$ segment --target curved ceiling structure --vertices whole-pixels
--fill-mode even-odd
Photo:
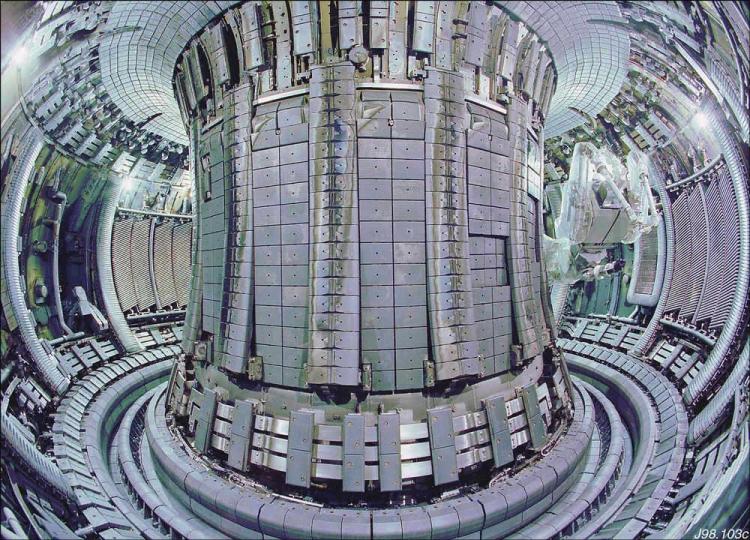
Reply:
[[[172,77],[177,58],[189,40],[211,20],[231,6],[233,2],[204,2],[200,1],[130,2],[113,2],[100,42],[99,53],[102,84],[111,97],[113,102],[126,116],[146,129],[184,146],[189,143],[174,95]]]
[[[617,3],[596,1],[572,2],[543,2],[510,1],[499,3],[515,16],[527,23],[549,49],[557,74],[557,84],[555,94],[550,105],[549,117],[545,125],[545,136],[554,137],[574,128],[600,113],[618,93],[627,75],[630,52],[630,43],[626,22]]]
[[[2,445],[0,537],[7,538],[713,538],[745,538],[748,530],[750,209],[748,183],[748,7],[739,2],[250,1],[240,2],[26,2],[3,12],[1,352]]]

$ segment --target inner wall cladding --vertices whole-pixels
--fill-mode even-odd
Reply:
[[[262,358],[262,382],[292,388],[307,388],[309,384],[368,385],[374,391],[420,390],[437,382],[464,376],[483,377],[504,373],[540,355],[549,338],[541,310],[539,167],[527,162],[529,148],[541,152],[527,132],[533,108],[522,99],[513,99],[506,111],[467,100],[467,75],[451,68],[450,22],[441,22],[434,69],[427,66],[421,89],[356,89],[355,68],[350,62],[310,67],[308,90],[250,106],[257,89],[248,82],[237,84],[226,52],[228,31],[244,45],[240,68],[255,69],[264,64],[260,26],[248,3],[242,7],[242,24],[210,28],[185,53],[176,81],[182,111],[193,111],[204,101],[208,112],[185,120],[191,127],[198,186],[196,233],[200,268],[194,272],[194,297],[187,326],[185,349],[193,352],[196,341],[208,345],[204,357],[230,373],[247,376],[249,359]],[[281,64],[274,70],[261,70],[253,84],[291,86],[290,74]],[[514,49],[510,46],[499,68],[504,76],[513,77]],[[465,55],[478,65],[482,60],[475,30]],[[430,52],[434,45],[415,29],[415,47]],[[294,54],[311,53],[312,43],[294,38]],[[295,29],[304,31],[308,15],[302,13]],[[533,90],[534,76],[520,84]],[[492,35],[493,47],[500,47],[499,36]],[[528,50],[528,34],[519,47]],[[518,25],[508,23],[511,37]]]
[[[202,331],[213,336],[214,361],[229,372],[246,373],[248,357],[262,356],[264,383],[305,389],[308,383],[360,385],[360,369],[371,370],[372,391],[415,390],[425,387],[425,359],[436,363],[436,380],[468,375],[487,376],[508,371],[518,362],[541,353],[540,295],[538,201],[528,193],[524,139],[512,144],[507,114],[464,100],[462,76],[431,73],[424,90],[355,90],[352,65],[321,68],[319,81],[314,75],[309,94],[260,104],[250,114],[248,85],[226,93],[220,119],[201,131],[197,142],[200,191],[200,259],[202,263]],[[336,87],[331,103],[322,103],[326,85]],[[509,280],[508,266],[516,269],[517,281]],[[522,347],[513,352],[514,330]],[[525,132],[525,124],[513,128]]]
[[[154,309],[160,310],[172,307],[180,308],[187,304],[189,285],[186,279],[187,274],[179,270],[190,266],[191,248],[192,224],[170,219],[136,219],[122,215],[112,226],[112,260],[113,276],[117,297],[123,312],[144,312]]]

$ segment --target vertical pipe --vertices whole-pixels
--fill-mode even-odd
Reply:
[[[708,389],[709,385],[729,358],[727,353],[738,334],[743,331],[741,325],[748,296],[748,283],[750,279],[750,215],[747,176],[747,165],[736,144],[736,139],[729,129],[727,121],[719,112],[717,106],[713,105],[707,113],[730,173],[737,205],[739,229],[739,265],[733,303],[722,330],[704,365],[693,380],[689,383],[683,394],[685,402],[689,404],[694,402]]]
[[[658,167],[653,161],[649,160],[649,171],[653,180],[652,184],[658,192],[662,206],[662,214],[666,239],[665,246],[665,264],[661,292],[660,296],[651,318],[645,330],[631,351],[635,356],[644,355],[653,342],[666,306],[667,300],[671,286],[674,264],[674,225],[670,200],[665,185],[664,177]]]
[[[129,354],[144,350],[142,346],[128,326],[116,293],[112,269],[112,232],[117,204],[121,188],[122,179],[113,173],[103,191],[97,231],[96,261],[103,304],[112,329],[117,339]]]
[[[72,331],[65,321],[62,305],[60,289],[59,268],[59,240],[61,223],[65,207],[67,203],[67,197],[65,193],[61,192],[57,192],[53,198],[57,200],[56,211],[56,215],[53,224],[53,236],[54,240],[53,247],[52,273],[53,281],[53,291],[56,314],[60,325],[66,335],[73,335]]]
[[[37,336],[34,322],[25,300],[21,283],[19,260],[19,245],[20,221],[22,214],[22,205],[34,168],[34,164],[44,145],[42,134],[38,129],[32,127],[10,174],[9,184],[7,188],[7,200],[3,207],[2,247],[3,259],[2,269],[10,298],[11,308],[17,321],[22,338],[34,364],[38,368],[44,382],[57,393],[63,393],[69,385],[69,380],[61,370],[54,355],[46,350]]]

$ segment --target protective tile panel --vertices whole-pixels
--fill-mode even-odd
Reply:
[[[388,47],[388,8],[389,2],[386,0],[375,0],[370,2],[369,39],[370,47],[375,48],[384,49]]]
[[[137,299],[133,279],[131,263],[130,248],[133,225],[133,220],[120,220],[113,223],[112,236],[112,262],[113,276],[116,293],[122,309],[125,313],[137,306]]]
[[[372,389],[376,391],[395,390],[395,344],[393,292],[394,266],[393,262],[392,189],[391,149],[390,130],[386,125],[381,131],[372,131],[371,126],[381,117],[389,118],[391,109],[390,94],[386,91],[365,91],[358,96],[362,101],[361,118],[357,117],[357,140],[360,216],[360,230],[364,244],[360,247],[362,349],[363,361],[370,364],[373,375]],[[372,137],[363,137],[369,133]]]
[[[155,227],[152,249],[153,251],[153,262],[156,284],[157,296],[159,300],[159,307],[167,307],[175,303],[177,298],[174,282],[174,273],[173,264],[174,260],[172,252],[172,237],[174,224],[166,221]]]
[[[224,294],[224,273],[226,250],[226,243],[224,231],[224,222],[226,213],[225,196],[228,179],[221,133],[225,125],[221,121],[205,134],[201,134],[198,150],[198,166],[196,172],[196,189],[199,193],[198,210],[200,237],[199,250],[203,281],[202,298],[202,331],[215,335],[215,350],[222,350],[221,311]]]
[[[432,62],[435,67],[448,70],[454,69],[455,65],[454,54],[454,44],[456,36],[456,22],[460,19],[464,25],[465,17],[466,13],[464,7],[455,2],[451,2],[444,4],[439,4],[439,10],[436,5],[435,23],[434,50],[432,57]]]
[[[188,139],[174,95],[172,80],[175,65],[180,54],[189,40],[208,24],[211,19],[236,2],[231,1],[197,2],[170,1],[154,3],[124,1],[113,3],[107,18],[107,23],[100,39],[99,52],[102,82],[108,94],[123,113],[136,124],[148,122],[147,130],[183,145],[188,145]],[[117,31],[121,28],[129,28],[127,32]]]
[[[403,538],[402,525],[402,521],[399,513],[395,510],[387,509],[385,510],[377,510],[372,513],[372,523],[373,531],[377,531],[377,535],[386,538]]]
[[[347,63],[313,67],[310,88],[310,244],[311,299],[308,367],[307,380],[309,384],[333,384],[356,387],[360,381],[360,363],[359,224],[358,182],[356,173],[353,64]],[[314,271],[320,264],[324,269],[325,275],[321,276]]]
[[[361,414],[347,414],[344,419],[343,428],[343,457],[342,474],[343,490],[353,492],[364,492],[365,484],[365,417]]]
[[[374,390],[412,389],[423,387],[423,365],[426,355],[427,327],[425,263],[423,244],[425,239],[423,210],[425,202],[424,177],[424,142],[420,139],[392,140],[392,127],[387,123],[380,123],[379,119],[399,118],[422,123],[424,116],[421,95],[415,92],[395,92],[368,90],[360,93],[362,117],[357,119],[358,137],[358,171],[360,186],[360,228],[364,239],[373,241],[363,246],[361,260],[363,305],[363,348],[365,358],[372,364]],[[410,336],[400,335],[394,328],[410,326]]]
[[[500,467],[513,461],[514,457],[512,443],[509,428],[505,400],[501,395],[485,400],[485,409],[489,425],[493,456],[495,467]]]
[[[463,99],[463,74],[430,68],[425,82],[426,140],[426,156],[431,162],[431,170],[426,172],[427,215],[426,220],[428,292],[428,302],[433,361],[437,380],[445,380],[468,376],[478,376],[481,370],[474,323],[474,312],[470,278],[468,225],[465,176],[466,142],[465,137],[466,111]],[[442,277],[449,278],[444,281],[444,287],[437,288],[433,285]]]
[[[485,376],[495,373],[506,371],[509,367],[508,358],[510,351],[512,328],[510,292],[507,282],[504,251],[505,241],[499,238],[479,236],[470,236],[471,271],[475,312],[476,329],[483,372]]]
[[[456,481],[458,480],[458,473],[452,410],[448,407],[427,410],[428,433],[429,433],[434,482],[436,486]]]
[[[197,418],[194,443],[196,449],[200,452],[205,453],[208,449],[210,444],[217,404],[217,396],[215,391],[211,389],[206,389],[203,394],[203,398]]]
[[[378,439],[379,479],[381,491],[399,491],[401,488],[401,466],[400,423],[400,415],[394,412],[392,413],[385,413],[378,415]]]
[[[526,416],[528,421],[532,447],[538,449],[543,447],[547,440],[546,426],[543,419],[540,411],[536,385],[531,384],[521,388],[521,394],[523,399]]]
[[[156,304],[156,292],[152,278],[153,262],[152,238],[155,221],[151,219],[136,220],[133,224],[130,248],[130,257],[135,294],[137,298],[138,308],[141,312],[147,310]]]
[[[254,417],[253,412],[253,405],[246,401],[237,400],[235,404],[232,421],[229,442],[229,446],[227,462],[231,467],[241,471],[247,471],[250,460],[250,443],[252,439],[252,429]]]
[[[433,39],[435,23],[435,2],[427,0],[419,0],[416,2],[415,23],[413,33],[412,48],[417,51],[427,53],[433,52]]]
[[[303,369],[308,353],[306,308],[308,304],[308,264],[309,222],[307,171],[308,164],[307,123],[304,111],[306,99],[297,97],[258,106],[253,119],[253,159],[256,259],[255,275],[256,285],[255,311],[258,322],[257,333],[258,355],[263,357],[265,382],[300,388],[307,386]]]
[[[489,35],[489,30],[487,22],[487,18],[490,11],[490,6],[482,3],[472,3],[469,10],[469,16],[467,28],[467,33],[466,48],[464,54],[465,62],[481,68],[483,62],[484,56],[488,48],[487,43]],[[488,52],[491,54],[492,50]]]
[[[510,132],[518,135],[511,137],[510,143],[514,149],[513,154],[510,194],[510,232],[506,246],[506,255],[509,266],[509,277],[515,327],[521,347],[521,359],[527,360],[540,354],[544,343],[549,340],[542,316],[543,312],[540,298],[534,295],[532,283],[532,264],[535,250],[530,246],[529,233],[536,228],[536,223],[529,223],[528,196],[526,189],[526,169],[523,162],[516,161],[516,157],[523,159],[528,134],[526,129],[528,109],[517,102],[512,102],[508,108],[508,123]]]
[[[309,487],[311,472],[314,423],[314,413],[305,411],[292,411],[290,419],[287,457],[286,484],[304,487]]]
[[[221,338],[218,342],[223,367],[230,372],[244,375],[247,370],[247,362],[252,353],[251,348],[254,317],[252,306],[254,302],[253,273],[253,223],[251,211],[253,203],[252,180],[252,168],[244,165],[251,162],[249,143],[250,136],[249,123],[250,112],[248,103],[244,98],[250,86],[241,85],[224,97],[225,130],[223,140],[231,141],[226,150],[226,159],[230,174],[225,188],[226,224],[221,225],[226,228],[226,260],[230,271],[224,281],[221,316]]]
[[[471,103],[467,103],[468,117],[467,148],[467,169],[469,224],[469,235],[476,235],[500,237],[507,237],[509,232],[510,184],[511,168],[508,148],[497,140],[507,141],[508,128],[505,117],[496,111]]]

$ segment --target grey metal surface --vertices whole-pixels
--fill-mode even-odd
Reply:
[[[32,314],[26,304],[25,294],[26,286],[22,289],[18,255],[20,251],[20,223],[22,216],[23,200],[33,174],[35,161],[43,148],[42,133],[33,127],[28,133],[19,157],[10,173],[10,177],[4,191],[3,205],[2,250],[3,254],[2,277],[5,291],[9,298],[3,300],[3,309],[9,308],[9,320],[13,319],[13,327],[20,328],[22,339],[28,349],[35,367],[39,370],[43,380],[56,394],[62,392],[69,386],[70,381],[61,370],[57,360],[49,351],[45,350],[37,335]]]
[[[713,508],[746,456],[744,362],[730,369],[744,337],[747,239],[746,157],[742,154],[743,117],[737,134],[716,108],[709,111],[720,152],[711,175],[684,178],[681,158],[670,169],[676,204],[662,188],[666,230],[677,229],[677,259],[664,263],[666,307],[651,300],[627,317],[566,316],[559,330],[574,339],[561,341],[580,373],[608,393],[582,383],[573,391],[554,339],[541,246],[545,222],[542,183],[544,138],[597,115],[621,85],[628,54],[638,72],[619,95],[648,117],[654,129],[624,125],[616,103],[603,112],[624,145],[656,144],[655,161],[689,142],[679,128],[712,95],[736,114],[747,81],[746,50],[737,39],[736,7],[722,3],[373,2],[47,3],[32,44],[45,54],[40,66],[5,67],[3,81],[42,70],[3,135],[3,171],[11,174],[2,204],[18,227],[3,231],[3,420],[16,450],[2,481],[37,536],[70,536],[63,522],[80,524],[79,536],[416,538],[587,535],[627,537],[695,527],[711,510],[695,513],[702,500]],[[186,192],[193,173],[195,224],[163,225],[176,214],[154,210],[146,192],[164,180]],[[139,187],[118,198],[143,210],[116,208],[119,186],[96,181],[77,189],[90,165],[131,172]],[[22,137],[28,121],[46,132],[38,170],[20,190],[14,173],[30,159]],[[43,488],[63,473],[77,500],[66,510]],[[61,176],[72,198],[50,218],[45,192],[56,192]],[[44,384],[54,363],[73,385],[54,396]],[[166,358],[178,358],[166,389],[140,396],[165,375]],[[114,311],[91,328],[75,309]],[[657,96],[675,118],[654,115],[643,95]],[[178,306],[188,303],[182,350],[172,345],[183,336]],[[55,414],[50,449],[45,428],[48,414]],[[50,265],[39,238],[54,242]],[[55,287],[46,302],[39,274]],[[194,257],[187,255],[191,228],[196,230]],[[47,323],[53,305],[59,326]],[[623,304],[612,294],[610,313]],[[640,359],[623,354],[637,345]],[[122,356],[135,345],[147,350]]]

